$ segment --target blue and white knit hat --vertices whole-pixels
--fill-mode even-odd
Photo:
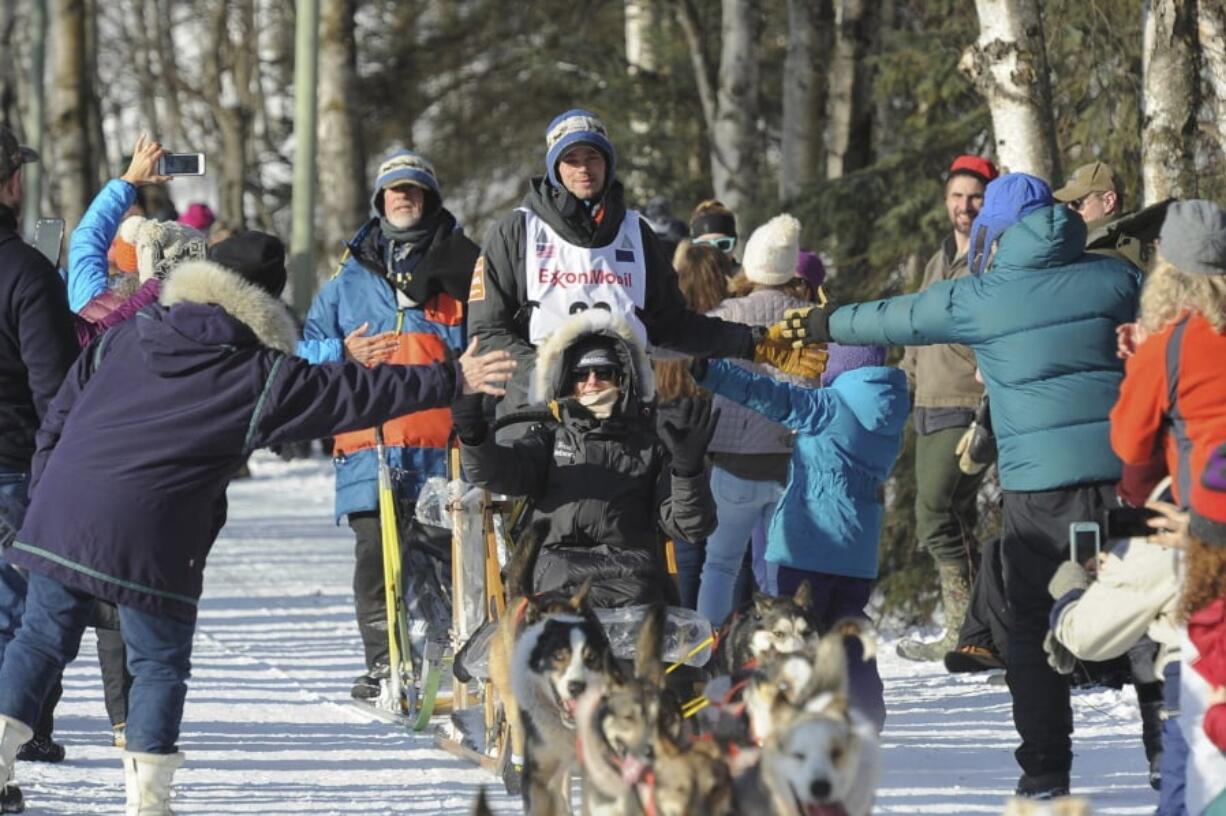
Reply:
[[[398,149],[389,154],[379,166],[371,202],[372,212],[382,216],[382,193],[389,187],[399,183],[410,183],[434,195],[434,205],[441,203],[441,189],[431,163],[419,154],[406,149]],[[426,203],[426,212],[434,208],[430,203]]]
[[[558,163],[567,150],[578,145],[588,145],[600,151],[606,159],[607,167],[605,190],[611,185],[615,176],[616,153],[607,135],[607,131],[603,123],[595,114],[583,109],[572,109],[556,117],[549,125],[546,131],[547,154],[546,159],[548,180],[557,188],[563,186],[556,172]]]

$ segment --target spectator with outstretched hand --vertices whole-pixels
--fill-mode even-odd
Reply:
[[[1015,754],[1023,772],[1016,789],[1021,796],[1043,797],[1067,793],[1072,759],[1072,719],[1067,682],[1048,665],[1042,646],[1052,602],[1046,585],[1067,555],[1070,522],[1095,521],[1106,507],[1118,504],[1114,491],[1122,465],[1110,448],[1108,415],[1118,395],[1124,367],[1116,355],[1116,327],[1136,318],[1141,276],[1128,262],[1084,251],[1087,226],[1078,214],[1056,203],[1045,180],[1015,172],[990,182],[970,236],[970,277],[936,283],[923,292],[837,308],[830,304],[792,312],[774,329],[798,345],[817,343],[922,345],[959,342],[973,348],[990,397],[1003,496],[1003,545],[1005,588],[1012,615],[1006,677],[1013,696],[1014,722],[1023,741]]]

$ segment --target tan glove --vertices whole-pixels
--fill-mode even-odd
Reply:
[[[963,473],[969,475],[975,475],[983,471],[989,463],[975,461],[970,454],[971,445],[976,433],[976,426],[972,424],[961,437],[955,448],[955,454],[958,458],[959,469]]]
[[[754,362],[768,364],[789,375],[817,379],[826,369],[828,358],[825,344],[793,346],[792,341],[783,338],[782,333],[783,323],[776,323],[769,328],[767,332],[757,343],[754,350]]]

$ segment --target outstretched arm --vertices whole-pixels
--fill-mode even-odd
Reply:
[[[833,414],[835,396],[825,389],[803,387],[775,380],[768,376],[751,372],[729,361],[713,360],[708,362],[705,374],[698,381],[701,386],[732,401],[745,406],[792,430],[811,432],[818,430],[828,422]]]

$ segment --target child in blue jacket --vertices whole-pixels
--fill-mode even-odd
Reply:
[[[884,516],[883,485],[899,454],[910,406],[905,376],[901,370],[884,366],[885,352],[881,346],[839,346],[832,343],[821,389],[802,387],[760,376],[725,360],[710,360],[698,380],[702,387],[752,409],[796,432],[788,483],[769,526],[766,560],[779,566],[778,591],[789,596],[807,579],[814,591],[816,623],[824,630],[843,617],[864,615],[878,571],[878,547]],[[862,661],[859,641],[848,641],[852,703],[881,727],[885,718],[883,691],[875,660]]]

